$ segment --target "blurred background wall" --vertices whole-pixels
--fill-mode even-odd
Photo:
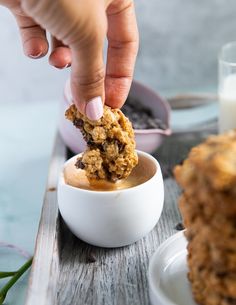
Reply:
[[[172,95],[179,92],[214,91],[217,85],[217,55],[221,45],[232,40],[236,40],[236,0],[164,0],[135,0],[140,33],[140,48],[134,77],[165,95]],[[4,8],[0,7],[0,103],[22,102],[57,100],[61,97],[63,85],[70,71],[62,71],[54,69],[47,64],[47,58],[34,61],[24,57],[21,46],[17,28],[13,16]]]

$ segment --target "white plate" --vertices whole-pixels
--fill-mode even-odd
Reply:
[[[163,243],[159,247],[152,257],[150,261],[148,273],[149,287],[149,292],[152,305],[196,305],[192,296],[190,284],[187,278],[187,272],[188,272],[186,259],[187,255],[187,242],[183,233],[183,230],[168,239]]]
[[[217,103],[213,103],[208,105],[197,107],[191,109],[173,110],[171,114],[171,128],[174,134],[175,133],[183,133],[191,131],[193,132],[195,131],[199,131],[207,129],[212,127],[212,125],[215,129],[217,126],[217,119],[219,115],[219,108]]]

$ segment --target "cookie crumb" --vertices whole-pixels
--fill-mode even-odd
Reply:
[[[95,263],[97,260],[95,255],[93,254],[95,253],[89,253],[86,258],[86,263]]]
[[[48,191],[51,192],[56,191],[56,187],[52,187],[48,188]]]
[[[175,230],[180,231],[184,230],[185,228],[183,224],[184,223],[179,222],[181,223],[179,223],[175,226]]]

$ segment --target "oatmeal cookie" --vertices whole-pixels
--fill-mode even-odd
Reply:
[[[209,184],[215,191],[226,191],[235,190],[234,186],[236,185],[236,130],[233,130],[222,135],[214,136],[209,137],[205,142],[193,148],[190,153],[188,159],[184,162],[183,166],[177,166],[175,169],[175,175],[177,180],[182,187],[190,183],[195,183],[199,174],[202,174],[201,178],[205,184]]]
[[[192,149],[187,160],[184,161],[183,165],[177,166],[174,171],[175,175],[177,181],[184,190],[179,200],[179,206],[183,219],[184,224],[187,229],[185,232],[188,242],[188,258],[187,258],[189,270],[188,277],[191,283],[193,295],[195,299],[199,304],[206,305],[228,305],[236,304],[236,191],[236,131],[231,131],[222,135],[214,136],[210,137],[203,143]]]
[[[119,179],[123,179],[128,177],[132,170],[138,164],[138,157],[135,148],[134,132],[130,122],[119,109],[113,109],[105,105],[103,117],[97,121],[90,120],[78,111],[74,104],[66,112],[67,119],[71,120],[76,127],[80,129],[87,144],[88,148],[83,154],[82,157],[77,160],[76,166],[85,170],[86,174],[89,179],[105,179],[114,182]]]

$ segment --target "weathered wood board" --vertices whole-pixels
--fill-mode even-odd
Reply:
[[[59,135],[57,135],[49,172],[49,176],[37,239],[33,264],[30,277],[26,305],[150,305],[148,290],[147,272],[149,259],[161,242],[176,232],[176,226],[181,220],[177,204],[177,199],[180,191],[172,175],[172,168],[184,159],[192,146],[200,142],[208,133],[193,133],[169,137],[162,146],[154,155],[161,164],[164,178],[165,192],[165,205],[159,223],[146,237],[130,246],[116,249],[105,249],[91,246],[76,238],[68,229],[58,213],[56,189],[58,175],[64,162],[68,158],[67,151]]]

